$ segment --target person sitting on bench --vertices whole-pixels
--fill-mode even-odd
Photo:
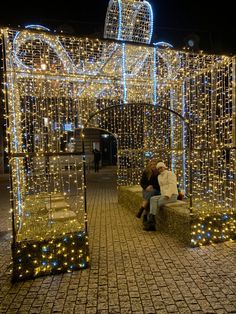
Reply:
[[[158,162],[156,166],[158,173],[158,180],[160,187],[161,195],[157,196],[152,196],[150,200],[150,212],[148,216],[148,219],[144,226],[144,230],[149,231],[155,231],[156,229],[156,222],[155,217],[157,214],[161,206],[163,206],[168,203],[176,202],[178,197],[177,180],[176,175],[171,171],[167,170],[166,165],[162,162]]]
[[[136,215],[137,218],[141,218],[143,212],[144,212],[143,221],[144,223],[147,219],[147,215],[149,211],[149,202],[151,197],[156,195],[160,195],[160,189],[157,177],[158,175],[157,169],[156,166],[156,162],[155,160],[151,160],[147,165],[142,174],[142,176],[140,180],[140,184],[143,190],[143,202],[141,207]]]

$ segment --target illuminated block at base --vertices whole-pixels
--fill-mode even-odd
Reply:
[[[13,244],[13,268],[12,281],[14,282],[33,278],[45,275],[69,272],[89,267],[89,255],[88,238],[84,230],[78,232],[68,233],[58,237],[40,241],[28,241],[16,242],[15,247]]]

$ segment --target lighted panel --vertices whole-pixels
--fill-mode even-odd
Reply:
[[[212,217],[212,213],[217,214],[223,227],[220,232],[215,232],[211,227],[212,222],[193,226],[193,244],[208,242],[209,238],[219,240],[230,238],[235,229],[235,92],[233,88],[235,63],[235,59],[231,57],[190,53],[167,48],[161,49],[151,45],[136,45],[115,41],[83,38],[52,34],[44,28],[36,30],[26,29],[19,31],[5,28],[1,31],[3,42],[5,93],[7,124],[7,136],[10,160],[12,184],[13,240],[13,261],[17,278],[29,278],[28,273],[34,275],[60,271],[63,267],[58,265],[62,253],[58,246],[63,246],[63,239],[83,235],[83,242],[71,242],[77,249],[65,247],[67,260],[63,270],[71,271],[73,268],[86,267],[89,260],[84,195],[85,191],[82,152],[82,148],[74,152],[73,141],[81,142],[80,138],[74,138],[77,129],[82,130],[84,126],[100,127],[113,133],[117,139],[118,151],[118,185],[122,186],[138,184],[143,167],[150,158],[163,159],[171,169],[176,172],[180,186],[189,196],[190,184],[193,189],[193,212],[200,213],[201,217]],[[21,253],[31,258],[31,251],[35,244],[41,253],[35,257],[35,270],[28,270],[26,261],[19,266]],[[187,124],[191,127],[193,137],[191,158],[189,158],[189,135]],[[74,261],[81,246],[81,259]],[[185,123],[173,112],[178,113],[185,119]],[[190,182],[190,162],[192,167],[192,181]],[[47,250],[59,253],[46,254]],[[230,218],[230,226],[224,222]],[[160,108],[171,109],[172,113]],[[152,16],[147,11],[148,19]]]

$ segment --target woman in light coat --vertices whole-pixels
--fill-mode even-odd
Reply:
[[[159,210],[161,206],[162,206],[168,203],[176,202],[178,196],[177,181],[176,175],[172,172],[168,170],[163,162],[158,162],[156,166],[157,169],[159,173],[158,178],[158,183],[159,181],[161,195],[159,196],[155,196],[151,197],[150,202],[150,211],[147,222],[144,226],[144,230],[149,231],[155,231],[156,229],[156,224],[155,217]]]

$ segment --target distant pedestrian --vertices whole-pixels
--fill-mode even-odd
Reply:
[[[94,168],[95,172],[99,172],[99,165],[101,158],[101,152],[97,149],[96,148],[93,150],[94,156]]]

